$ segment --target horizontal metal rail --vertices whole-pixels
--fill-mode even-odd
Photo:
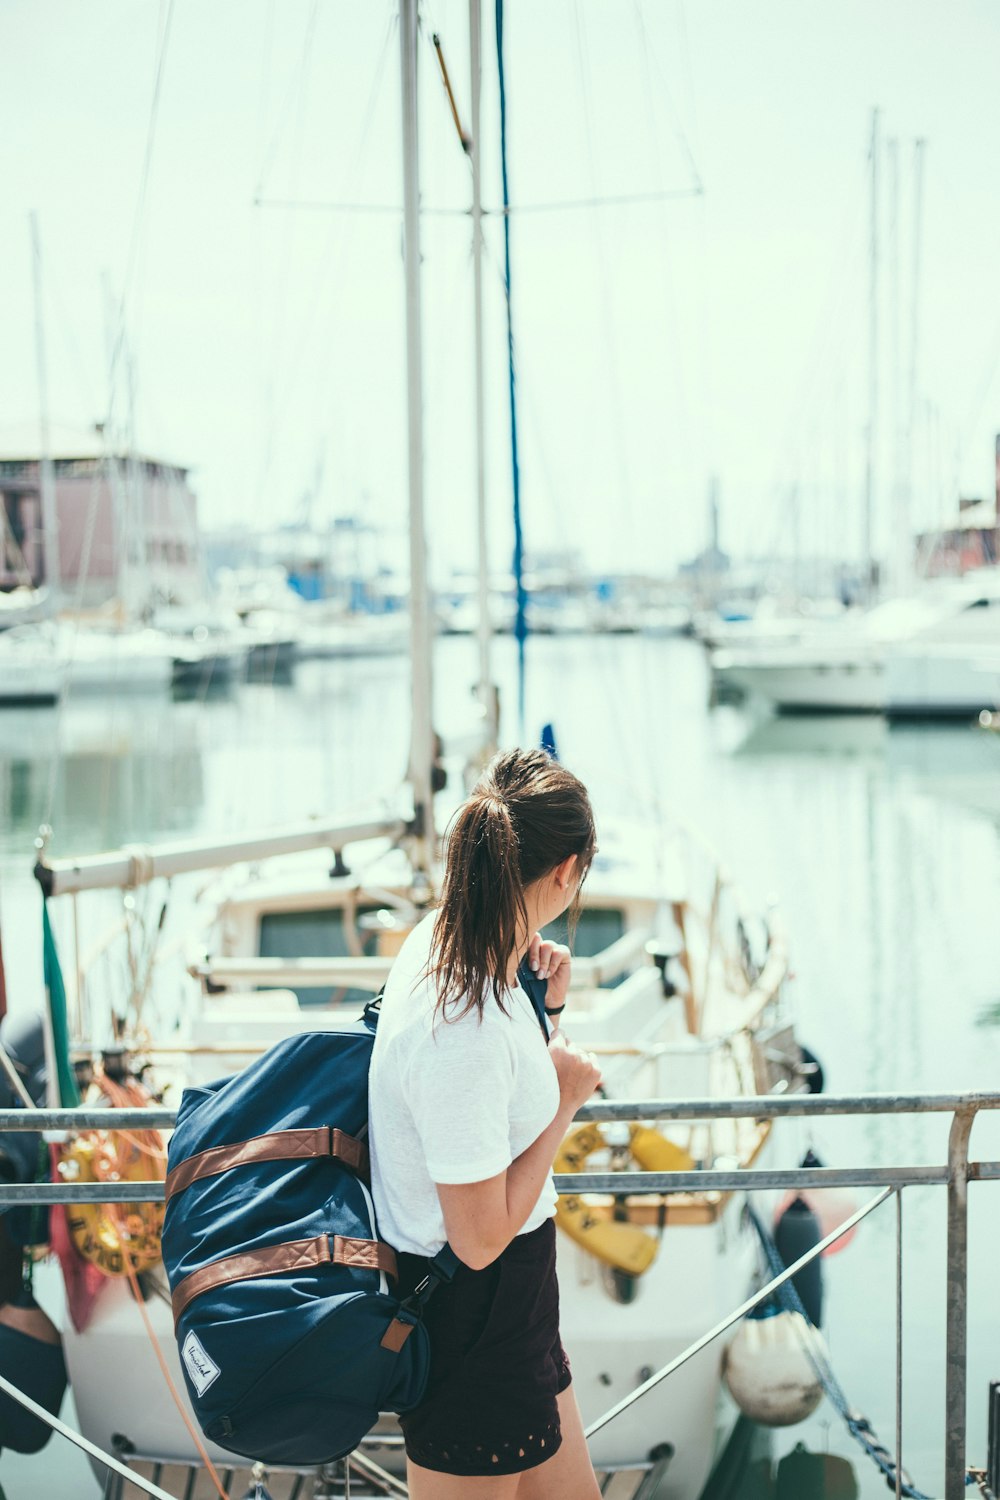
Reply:
[[[793,1093],[698,1099],[603,1100],[582,1106],[574,1118],[581,1122],[675,1121],[682,1122],[735,1118],[768,1119],[838,1115],[842,1116],[923,1113],[949,1113],[1000,1109],[1000,1092],[971,1093],[830,1095]],[[74,1131],[81,1129],[173,1129],[177,1111],[154,1106],[148,1108],[116,1109],[86,1107],[36,1110],[0,1109],[0,1132],[11,1130]]]
[[[781,1169],[736,1168],[724,1171],[704,1170],[669,1172],[634,1171],[554,1174],[555,1189],[558,1194],[661,1195],[680,1193],[721,1193],[812,1188],[867,1187],[946,1186],[950,1179],[947,1165],[922,1167]],[[164,1181],[152,1179],[123,1181],[0,1184],[0,1210],[15,1205],[64,1203],[139,1202],[163,1202]],[[968,1163],[968,1180],[1000,1180],[1000,1161]]]
[[[968,1183],[975,1180],[1000,1180],[1000,1162],[969,1162],[969,1137],[978,1111],[1000,1109],[1000,1093],[900,1094],[834,1096],[789,1094],[696,1100],[601,1101],[581,1108],[576,1119],[594,1121],[757,1119],[818,1116],[932,1113],[951,1114],[947,1165],[852,1168],[743,1169],[656,1173],[630,1172],[558,1174],[557,1191],[650,1194],[852,1185],[880,1186],[884,1194],[856,1215],[861,1218],[894,1189],[915,1185],[946,1185],[948,1198],[946,1356],[945,1500],[961,1500],[965,1493],[966,1453]],[[176,1112],[166,1109],[0,1110],[0,1130],[64,1132],[173,1128]],[[0,1208],[16,1203],[157,1201],[164,1194],[162,1182],[0,1184]],[[701,1347],[757,1300],[753,1299],[693,1347]],[[655,1376],[654,1384],[690,1355],[690,1351]],[[639,1399],[649,1382],[627,1400]],[[615,1408],[598,1425],[613,1419]]]

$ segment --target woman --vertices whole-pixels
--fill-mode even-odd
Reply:
[[[426,1273],[426,1259],[448,1242],[462,1263],[451,1285],[439,1287],[426,1306],[433,1358],[427,1392],[419,1407],[401,1417],[412,1500],[595,1500],[599,1495],[558,1329],[552,1160],[573,1116],[601,1082],[594,1058],[567,1043],[557,1028],[571,977],[569,949],[541,939],[540,930],[571,907],[571,923],[595,848],[593,816],[585,786],[544,753],[516,750],[497,755],[452,823],[440,906],[406,940],[386,985],[370,1074],[370,1119],[374,1198],[381,1235],[398,1250],[402,1290],[409,1291]],[[549,1040],[515,974],[526,955],[537,977],[548,980]]]

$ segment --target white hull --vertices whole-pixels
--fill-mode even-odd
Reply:
[[[797,639],[716,652],[712,658],[713,675],[720,686],[769,700],[780,710],[864,712],[944,716],[978,712],[993,701],[1000,685],[1000,571],[988,569],[959,580],[927,585],[912,597],[890,600],[860,617],[848,616],[840,625],[803,631]]]
[[[62,690],[62,675],[57,664],[47,659],[11,659],[9,653],[0,653],[0,705],[45,705],[55,703],[60,697]]]
[[[831,654],[820,660],[790,651],[782,656],[772,652],[765,660],[746,653],[719,653],[713,660],[713,672],[719,681],[750,696],[767,699],[781,711],[830,711],[876,713],[883,712],[885,700],[883,663],[878,655],[859,656],[849,653],[839,656]]]
[[[70,656],[65,660],[64,675],[67,689],[71,692],[144,692],[165,690],[173,678],[173,659],[167,654],[132,654],[124,651],[117,655],[112,648],[106,655]]]
[[[978,650],[960,646],[894,652],[887,658],[885,676],[885,710],[890,717],[963,717],[976,718],[983,709],[993,709],[1000,701],[1000,640],[996,646]]]
[[[311,621],[303,622],[297,634],[296,653],[300,659],[340,659],[382,656],[398,656],[406,653],[409,637],[408,617],[399,615],[346,622],[315,623]]]

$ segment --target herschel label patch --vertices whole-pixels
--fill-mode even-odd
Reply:
[[[221,1373],[219,1366],[209,1356],[194,1332],[189,1332],[183,1343],[181,1354],[189,1375],[199,1395],[203,1395]]]

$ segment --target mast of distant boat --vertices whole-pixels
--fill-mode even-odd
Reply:
[[[865,569],[864,590],[865,603],[873,602],[875,570],[873,527],[876,484],[878,419],[878,254],[879,112],[877,108],[873,111],[870,155],[871,167],[870,282],[869,329],[869,415],[867,437],[866,481],[862,549]]]
[[[44,580],[48,593],[48,608],[51,613],[56,613],[61,589],[59,555],[58,516],[50,435],[47,372],[43,317],[41,246],[37,216],[33,211],[30,216],[35,314],[36,361],[39,398],[40,448],[40,488],[41,528]]]
[[[411,688],[412,719],[409,776],[412,789],[414,819],[411,858],[415,874],[422,875],[428,882],[435,848],[432,775],[434,759],[432,649],[428,592],[424,504],[423,433],[418,136],[417,0],[400,0],[405,280],[408,414]]]

